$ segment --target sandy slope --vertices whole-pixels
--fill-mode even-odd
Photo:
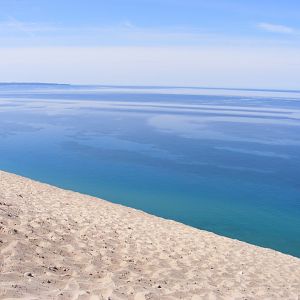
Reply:
[[[300,260],[274,251],[257,247],[202,231],[171,221],[155,217],[139,211],[110,203],[102,200],[57,188],[4,172],[0,173],[0,299],[24,298],[31,299],[194,299],[299,299],[300,291]]]

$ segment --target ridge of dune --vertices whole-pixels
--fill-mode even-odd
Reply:
[[[108,202],[104,200],[51,186],[16,175],[0,171],[0,299],[78,299],[105,300],[130,299],[135,300],[166,299],[296,299],[300,299],[300,259],[269,249],[259,247],[187,226],[183,224],[153,216],[141,211]]]

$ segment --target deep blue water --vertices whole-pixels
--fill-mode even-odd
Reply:
[[[0,85],[0,169],[19,174],[62,187],[97,196],[160,216],[172,219],[226,236],[271,248],[300,257],[300,92],[255,91],[155,88],[87,87],[32,85]]]

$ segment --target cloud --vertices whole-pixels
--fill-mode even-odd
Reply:
[[[278,24],[266,23],[262,22],[257,25],[259,28],[265,31],[276,33],[285,34],[291,34],[296,33],[296,30],[294,28],[287,26]]]
[[[139,45],[154,45],[163,44],[168,45],[169,43],[176,44],[191,44],[198,43],[202,41],[215,38],[215,35],[208,33],[198,28],[172,27],[143,27],[135,26],[131,21],[127,20],[117,24],[108,26],[64,26],[56,24],[52,24],[29,22],[22,21],[10,16],[7,20],[0,22],[0,45],[13,46],[41,46],[58,45],[62,46],[71,45],[126,45],[130,44]]]
[[[203,27],[181,26],[165,26],[161,27],[153,26],[139,26],[126,19],[121,22],[107,26],[68,26],[63,24],[51,23],[25,22],[9,15],[4,21],[0,22],[0,46],[9,47],[25,47],[66,46],[151,46],[222,46],[228,44],[236,46],[245,45],[249,46],[259,44],[269,45],[288,44],[295,44],[299,45],[300,39],[291,39],[289,35],[265,38],[245,36],[212,30]],[[286,26],[267,23],[260,23],[256,26],[266,31],[281,33],[299,33],[294,29]]]
[[[9,35],[10,37],[22,35],[29,37],[34,37],[40,34],[44,34],[46,32],[53,32],[59,30],[57,27],[46,24],[37,23],[33,22],[25,22],[18,20],[13,17],[9,17],[6,21],[0,22],[0,38],[3,34],[5,35]]]

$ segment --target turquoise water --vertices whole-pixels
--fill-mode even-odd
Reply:
[[[226,236],[274,249],[300,257],[300,92],[255,91],[239,90],[171,88],[115,87],[36,85],[0,85],[0,169],[19,174],[62,187],[97,196],[160,216],[172,219]]]

